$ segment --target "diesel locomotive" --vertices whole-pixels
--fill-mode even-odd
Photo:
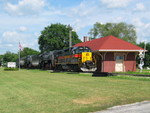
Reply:
[[[96,62],[94,56],[93,56],[90,48],[85,46],[80,46],[78,47],[73,47],[66,49],[60,50],[56,50],[48,52],[45,52],[39,55],[33,55],[21,58],[20,63],[21,67],[28,68],[35,68],[46,69],[50,69],[62,71],[77,71],[75,72],[81,71],[85,72],[91,71],[95,71],[96,69]],[[24,63],[24,67],[23,65]]]
[[[56,68],[60,70],[63,69],[61,70],[77,71],[95,71],[96,69],[96,67],[94,59],[92,55],[91,49],[88,47],[78,46],[80,47],[73,47],[63,50],[59,51],[55,54],[57,54],[56,60],[57,58],[56,64]]]

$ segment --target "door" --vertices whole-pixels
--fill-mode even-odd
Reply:
[[[124,60],[124,56],[116,56],[116,60],[115,69],[116,72],[123,72],[124,70],[124,63],[123,65]]]

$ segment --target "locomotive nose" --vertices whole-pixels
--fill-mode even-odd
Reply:
[[[91,61],[86,61],[85,64],[86,68],[89,69],[93,67],[94,65],[95,64]]]
[[[81,67],[81,70],[84,71],[95,71],[97,69],[94,62],[87,60],[89,61],[84,62]]]

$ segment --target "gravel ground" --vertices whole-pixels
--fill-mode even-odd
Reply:
[[[106,110],[94,112],[91,113],[150,113],[150,101],[145,101],[143,102],[139,102],[131,104],[124,105],[116,106],[109,108]]]

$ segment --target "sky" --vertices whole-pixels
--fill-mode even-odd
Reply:
[[[150,0],[0,0],[0,54],[4,54],[8,51],[15,53],[17,53],[19,49],[19,41],[23,47],[28,47],[39,51],[38,38],[42,30],[49,25],[57,23],[68,25],[70,24],[77,33],[80,39],[82,40],[84,36],[89,36],[88,33],[95,23],[99,22],[104,24],[109,22],[116,23],[123,22],[134,25],[136,29],[137,37],[137,42],[150,42],[150,10],[149,3],[150,5]]]

